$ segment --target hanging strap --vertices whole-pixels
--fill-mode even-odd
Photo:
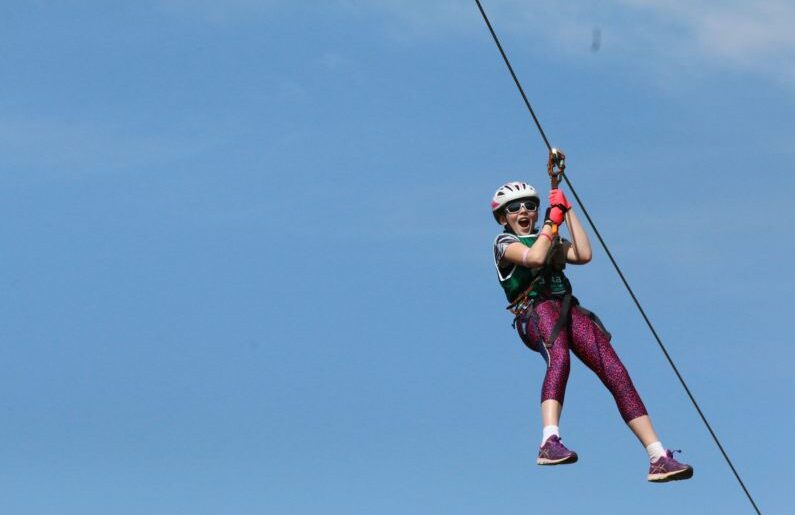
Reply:
[[[545,347],[549,349],[552,347],[560,332],[568,323],[570,316],[570,312],[572,305],[573,295],[568,291],[564,296],[561,302],[560,312],[559,313],[558,318],[551,332],[548,337],[544,342]]]

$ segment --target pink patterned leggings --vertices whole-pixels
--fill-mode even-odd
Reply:
[[[544,344],[554,327],[561,311],[561,300],[551,299],[537,303],[523,316],[517,320],[517,330],[524,343],[534,351],[541,353],[548,365],[542,388],[541,401],[553,399],[563,404],[570,367],[569,348],[587,366],[595,373],[611,393],[625,422],[648,413],[627,372],[610,343],[610,334],[606,331],[597,317],[572,302],[568,324],[561,329],[551,348],[547,349]]]

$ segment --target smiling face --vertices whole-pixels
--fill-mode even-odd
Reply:
[[[514,201],[506,205],[499,217],[499,220],[502,225],[507,225],[516,235],[528,235],[534,232],[538,216],[537,205],[535,199],[526,198]]]

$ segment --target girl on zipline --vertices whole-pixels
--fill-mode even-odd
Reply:
[[[596,374],[613,396],[623,419],[648,452],[650,463],[648,480],[654,482],[688,479],[693,476],[693,468],[674,459],[673,451],[665,449],[656,434],[645,407],[626,370],[610,344],[611,337],[596,315],[580,306],[563,271],[565,264],[587,264],[591,259],[592,253],[588,237],[562,191],[556,188],[550,191],[549,202],[541,229],[536,228],[540,198],[533,187],[523,182],[510,182],[497,189],[491,204],[494,217],[505,229],[494,242],[494,258],[500,283],[509,301],[509,309],[516,315],[514,324],[525,346],[542,355],[547,364],[541,395],[541,411],[543,434],[537,461],[538,465],[557,465],[577,462],[577,454],[564,446],[560,438],[559,423],[570,366],[569,349]],[[568,225],[571,241],[559,240],[555,230],[564,223]]]

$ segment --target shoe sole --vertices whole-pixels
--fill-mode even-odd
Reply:
[[[537,458],[537,465],[555,465],[570,464],[574,463],[578,461],[578,456],[574,454],[565,458],[554,460],[546,458]]]
[[[671,481],[684,480],[692,478],[694,471],[692,467],[688,467],[688,468],[671,472],[659,474],[652,474],[648,475],[648,481],[651,482],[662,483]]]

